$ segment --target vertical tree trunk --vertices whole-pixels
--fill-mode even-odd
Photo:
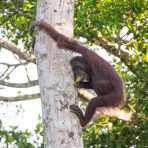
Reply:
[[[35,48],[37,55],[37,61],[39,80],[41,95],[42,108],[44,131],[44,140],[45,148],[82,148],[83,146],[81,135],[81,129],[79,125],[78,121],[74,115],[70,113],[68,108],[70,104],[75,103],[75,93],[73,85],[72,74],[71,69],[69,65],[69,53],[57,48],[54,42],[47,34],[40,30],[36,40]],[[72,26],[74,9],[74,0],[38,0],[37,7],[37,20],[44,20],[53,25],[57,29],[67,35],[71,36],[73,28]]]

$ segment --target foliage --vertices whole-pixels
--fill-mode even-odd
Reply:
[[[75,23],[75,34],[78,36],[82,36],[87,38],[90,42],[94,42],[99,34],[113,43],[124,46],[128,51],[130,58],[127,64],[131,68],[136,75],[139,80],[139,76],[141,82],[146,82],[143,87],[146,87],[147,83],[147,79],[148,68],[147,70],[148,62],[147,56],[148,54],[148,32],[147,34],[148,27],[147,23],[148,19],[148,0],[130,0],[132,1],[124,0],[125,1],[119,0],[92,0],[94,1],[88,0],[76,0]],[[143,73],[142,78],[141,73]]]
[[[85,141],[85,147],[88,148],[92,147],[93,148],[122,148],[137,147],[135,148],[147,147],[148,145],[147,138],[148,130],[146,130],[148,127],[148,121],[144,119],[139,119],[141,118],[134,120],[134,124],[122,122],[123,121],[115,120],[116,119],[109,120],[105,122],[101,121],[104,123],[102,124],[101,122],[97,122],[94,126],[90,128],[85,130],[84,137]],[[102,118],[98,120],[104,120],[103,118]]]
[[[129,59],[125,62],[119,57],[114,59],[114,64],[116,69],[122,76],[124,80],[127,92],[128,100],[128,104],[125,109],[135,111],[135,118],[130,122],[124,122],[117,119],[105,117],[99,117],[94,126],[84,130],[84,139],[86,148],[103,148],[107,147],[112,148],[126,148],[133,147],[135,148],[148,147],[148,142],[147,138],[148,132],[148,59],[148,0],[76,0],[75,10],[74,29],[75,35],[78,37],[86,37],[89,44],[96,44],[96,40],[98,40],[98,36],[100,36],[111,43],[119,46],[123,46],[123,48],[129,55]],[[16,43],[20,40],[23,42],[24,46],[27,50],[26,52],[31,52],[31,36],[29,35],[28,26],[35,17],[36,0],[16,0],[12,1],[8,0],[2,0],[0,7],[0,24],[1,28],[0,30],[3,36]],[[29,131],[22,132],[15,128],[11,128],[10,130],[6,130],[1,127],[0,132],[0,136],[4,144],[15,144],[21,147],[21,145],[28,147],[32,147],[37,143],[30,143],[29,141],[31,134]]]
[[[32,38],[30,38],[30,36],[28,32],[29,25],[31,21],[35,19],[35,12],[36,4],[36,0],[11,0],[13,1],[7,0],[2,0],[0,4],[0,27],[4,28],[2,30],[2,32],[3,36],[7,36],[7,38],[11,40],[15,43],[18,44],[18,40],[19,42],[20,38],[23,43],[25,48],[28,49],[27,52],[31,52]]]
[[[75,23],[75,34],[78,36],[82,36],[86,38],[93,44],[97,38],[99,34],[112,43],[124,46],[130,56],[128,63],[124,63],[121,61],[115,60],[115,65],[116,69],[122,76],[126,85],[127,94],[129,99],[127,109],[129,108],[136,112],[136,119],[126,125],[127,123],[116,120],[109,119],[104,123],[99,117],[97,124],[93,127],[85,131],[84,135],[85,143],[86,147],[91,147],[95,148],[102,147],[128,147],[132,146],[137,147],[148,147],[148,142],[146,136],[148,133],[147,127],[148,111],[148,92],[147,88],[148,84],[148,61],[147,57],[148,53],[148,32],[147,34],[148,26],[148,1],[144,0],[130,0],[132,1],[124,0],[96,0],[92,1],[88,0],[76,0]],[[104,134],[104,126],[109,125],[112,123],[113,125],[110,130],[105,130],[106,132]],[[131,67],[132,71],[129,70]]]
[[[43,129],[42,127],[42,123],[38,123],[36,126],[35,131],[34,129],[35,133],[35,139],[33,136],[28,130],[22,131],[18,130],[18,127],[10,127],[9,129],[5,129],[1,124],[0,131],[0,147],[15,147],[17,146],[19,148],[33,148],[37,147],[39,148],[43,148],[42,133]]]

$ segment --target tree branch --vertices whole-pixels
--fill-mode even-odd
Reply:
[[[10,51],[18,56],[19,58],[28,62],[35,63],[35,58],[28,58],[30,57],[26,54],[22,52],[21,53],[21,49],[17,47],[14,43],[11,43],[6,40],[5,40],[2,38],[0,38],[0,46]]]
[[[38,92],[37,94],[23,95],[18,96],[14,97],[8,97],[0,96],[0,101],[11,102],[22,101],[31,100],[35,99],[40,98],[40,94]]]
[[[121,109],[116,107],[117,108],[107,107],[109,108],[105,107],[99,107],[101,108],[97,108],[97,110],[96,114],[93,119],[94,120],[96,120],[96,116],[97,117],[100,115],[105,115],[113,117],[117,117],[119,119],[127,121],[131,121],[131,120],[133,113],[134,112],[129,111],[131,112],[125,112],[125,111]],[[96,96],[94,96],[94,95],[90,93],[86,90],[82,89],[79,89],[78,92],[78,96],[83,99],[89,101]]]
[[[116,45],[107,40],[100,36],[99,36],[94,39],[97,46],[98,45],[102,47],[110,53],[119,58],[120,58],[121,61],[128,67],[130,71],[137,75],[136,67],[133,66],[135,65],[130,65],[130,56],[128,52],[124,51],[121,49],[117,47],[116,46]],[[119,47],[119,42],[118,45]]]
[[[29,62],[25,62],[16,64],[12,64],[1,62],[0,61],[0,65],[3,65],[9,67],[16,67],[24,65],[27,65],[28,63]]]
[[[129,62],[129,54],[126,52],[122,50],[117,48],[115,44],[112,43],[100,36],[98,36],[97,38],[96,36],[95,43],[99,45],[105,49],[110,53],[116,56],[117,58],[118,56],[121,60],[122,61],[126,64]]]
[[[12,83],[1,80],[0,81],[0,85],[7,86],[7,87],[20,88],[25,88],[32,87],[38,85],[38,80],[28,81],[30,82],[24,83]]]
[[[0,65],[2,65],[7,66],[6,70],[0,75],[0,79],[4,79],[10,76],[11,73],[19,66],[24,64],[24,65],[29,63],[25,62],[21,64],[12,64],[4,63],[0,63]]]

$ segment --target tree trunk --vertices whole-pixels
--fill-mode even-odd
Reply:
[[[83,146],[81,135],[81,129],[78,121],[76,117],[71,113],[70,113],[68,108],[70,104],[76,103],[75,96],[75,91],[73,85],[73,77],[69,63],[69,54],[62,49],[58,49],[54,41],[43,31],[39,31],[36,40],[36,44],[35,46],[37,58],[37,63],[39,79],[40,89],[41,95],[42,111],[44,130],[44,144],[45,148],[82,148]],[[37,20],[43,20],[54,26],[57,29],[67,35],[72,36],[72,32],[73,28],[72,25],[73,21],[74,5],[74,0],[38,0],[37,7]]]

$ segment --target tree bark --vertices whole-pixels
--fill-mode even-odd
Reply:
[[[56,45],[52,39],[43,31],[39,31],[38,35],[37,35],[35,48],[36,50],[39,81],[41,95],[42,111],[44,130],[44,142],[45,148],[82,148],[83,146],[81,135],[81,129],[78,121],[76,117],[71,113],[70,113],[68,108],[70,104],[76,103],[75,96],[75,91],[73,85],[73,78],[70,66],[69,65],[69,57],[68,53],[61,49],[58,49]],[[46,21],[60,31],[69,35],[72,36],[73,24],[74,0],[38,0],[37,7],[37,20],[42,20]]]

